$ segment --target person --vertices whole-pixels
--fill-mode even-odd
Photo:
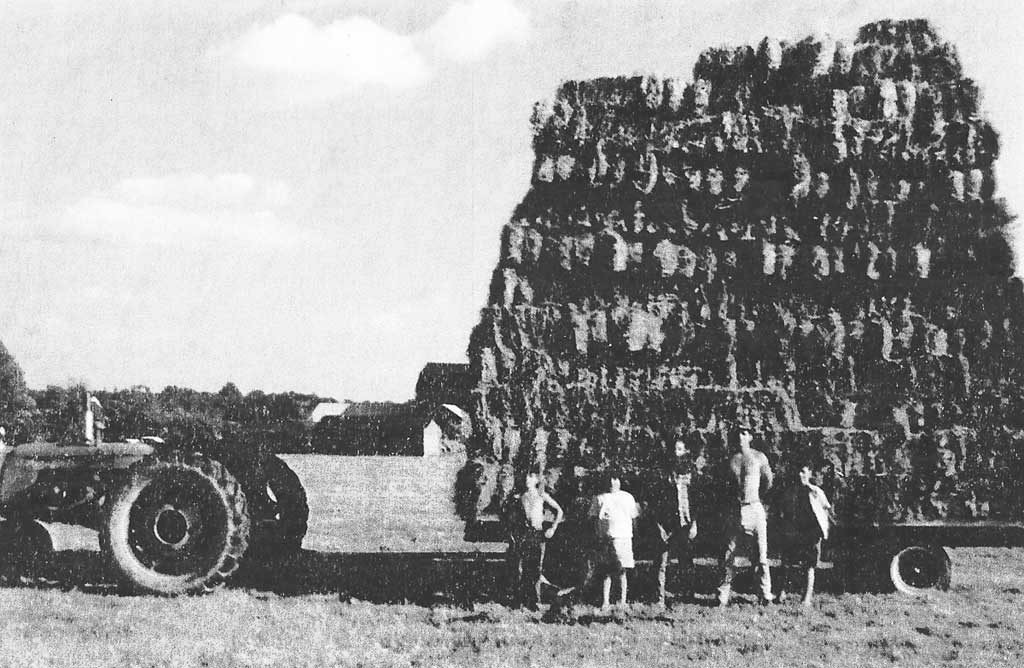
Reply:
[[[103,441],[103,433],[106,427],[102,405],[96,397],[90,393],[86,393],[86,398],[85,417],[84,436],[85,440],[88,445],[101,445]]]
[[[690,492],[693,465],[685,442],[678,438],[674,444],[673,460],[669,473],[654,492],[650,501],[650,508],[657,532],[657,550],[658,580],[657,605],[664,607],[666,600],[668,565],[671,556],[676,556],[678,563],[678,579],[687,588],[681,592],[682,598],[689,598],[692,593],[690,589],[693,563],[692,543],[697,535],[697,523],[691,515]]]
[[[2,473],[4,461],[6,457],[13,449],[13,447],[9,446],[6,440],[7,436],[5,427],[0,426],[0,473]]]
[[[796,483],[787,490],[783,497],[781,517],[786,537],[783,564],[788,577],[785,585],[792,585],[795,580],[795,572],[803,571],[806,575],[803,599],[803,605],[811,606],[815,582],[815,570],[820,559],[822,541],[828,538],[832,506],[823,490],[812,483],[812,468],[809,462],[801,462]],[[785,599],[787,586],[780,593],[780,600]]]
[[[766,513],[761,498],[761,492],[770,489],[773,482],[773,475],[766,455],[752,447],[753,435],[748,424],[740,424],[738,436],[738,450],[728,462],[728,480],[735,485],[736,495],[727,530],[727,544],[723,558],[724,576],[719,589],[718,604],[724,607],[729,603],[735,571],[735,557],[741,543],[753,540],[757,548],[757,565],[760,575],[760,600],[765,606],[774,600],[772,590],[767,547],[768,543]]]
[[[597,563],[603,574],[602,589],[602,609],[609,609],[613,575],[618,578],[620,589],[619,606],[626,606],[628,585],[627,571],[635,566],[633,551],[633,522],[639,515],[639,509],[633,495],[621,489],[621,476],[616,472],[608,472],[606,482],[606,492],[598,495],[592,500],[588,515],[595,523]]]
[[[517,501],[520,520],[514,528],[513,538],[516,561],[517,591],[520,603],[526,607],[535,610],[539,607],[543,582],[543,570],[546,547],[546,541],[553,537],[564,516],[562,508],[542,487],[540,472],[532,469],[526,476],[526,488]],[[545,522],[545,507],[554,512],[554,520],[549,524]]]

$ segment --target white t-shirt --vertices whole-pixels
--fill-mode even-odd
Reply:
[[[598,519],[598,529],[601,536],[611,538],[633,538],[633,521],[639,514],[639,509],[633,496],[627,492],[620,490],[619,491],[603,493],[594,498],[589,511],[589,515]]]

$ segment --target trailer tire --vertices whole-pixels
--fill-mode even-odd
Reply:
[[[911,595],[921,595],[936,590],[949,590],[952,568],[950,559],[945,549],[939,546],[911,545],[902,547],[891,558],[889,566],[889,578],[892,586],[900,593]]]

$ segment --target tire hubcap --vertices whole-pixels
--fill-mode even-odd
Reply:
[[[158,541],[167,546],[177,548],[185,544],[189,537],[190,524],[186,515],[175,507],[166,506],[158,511],[153,526],[154,534]]]
[[[226,538],[230,519],[217,490],[198,475],[189,471],[169,471],[159,476],[141,491],[132,506],[129,517],[128,540],[130,548],[142,566],[162,575],[181,576],[203,571],[216,565]]]

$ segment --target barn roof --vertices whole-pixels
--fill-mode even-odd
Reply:
[[[463,404],[467,401],[473,386],[473,380],[470,373],[470,366],[466,363],[430,362],[425,365],[419,375],[415,390],[416,399],[421,402]]]
[[[321,402],[313,409],[307,419],[309,422],[316,423],[328,416],[334,416],[343,414],[351,406],[351,402],[346,401],[340,402],[335,402]]]
[[[393,418],[410,417],[416,413],[416,406],[411,402],[400,403],[390,402],[368,402],[354,402],[341,414],[345,419],[352,418]]]

